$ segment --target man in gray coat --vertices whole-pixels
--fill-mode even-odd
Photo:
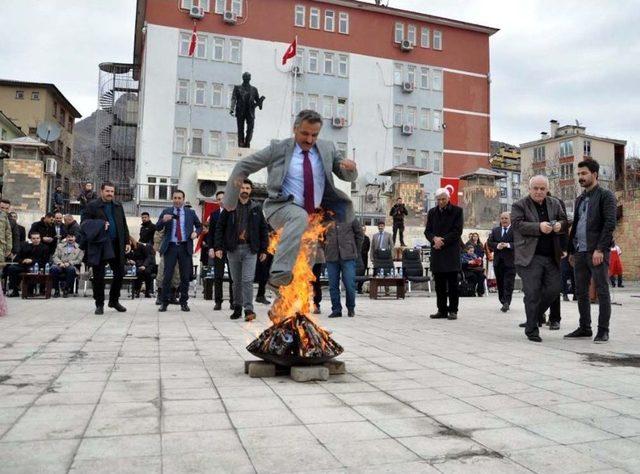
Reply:
[[[558,234],[566,233],[568,225],[567,218],[558,199],[547,195],[549,184],[547,177],[538,175],[531,178],[529,184],[529,195],[513,204],[511,215],[514,243],[514,251],[516,270],[522,280],[524,295],[524,302],[527,321],[524,332],[530,341],[541,342],[538,324],[539,315],[544,313],[558,296],[561,290],[561,277],[560,264],[562,252]]]
[[[308,227],[309,217],[320,208],[333,211],[339,222],[350,222],[355,218],[350,198],[334,186],[333,174],[346,181],[355,181],[357,177],[356,163],[343,157],[336,149],[333,143],[317,139],[323,124],[322,117],[315,111],[303,110],[296,117],[293,131],[294,137],[283,140],[273,140],[269,146],[258,152],[239,161],[234,168],[228,180],[223,207],[228,211],[234,210],[238,203],[240,188],[244,179],[263,168],[268,168],[267,191],[268,196],[264,203],[263,210],[268,223],[275,230],[282,229],[281,237],[272,263],[269,282],[272,287],[278,288],[289,284],[293,278],[292,269],[300,249],[302,235]]]

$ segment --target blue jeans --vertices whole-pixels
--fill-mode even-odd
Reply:
[[[351,260],[341,260],[333,262],[327,262],[326,265],[328,275],[332,312],[341,312],[342,308],[340,296],[340,284],[341,276],[346,292],[346,306],[349,311],[355,309],[356,283],[355,279],[356,263],[355,259]]]

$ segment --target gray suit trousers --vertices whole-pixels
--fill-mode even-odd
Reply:
[[[522,280],[524,296],[524,301],[527,323],[524,333],[528,336],[534,336],[539,335],[538,322],[539,316],[545,312],[559,295],[561,291],[561,272],[553,257],[549,257],[538,255],[534,255],[529,265],[525,266],[517,265],[516,269]]]
[[[275,212],[268,219],[268,223],[274,230],[283,229],[280,240],[275,253],[270,271],[271,275],[282,272],[292,272],[293,267],[300,250],[301,238],[308,226],[308,221],[309,217],[305,209],[292,203],[285,205]]]

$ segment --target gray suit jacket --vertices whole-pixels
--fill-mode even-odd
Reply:
[[[382,248],[387,249],[393,250],[393,244],[392,237],[390,233],[385,231],[381,237],[378,231],[371,237],[370,256],[371,261],[375,263],[374,253],[376,249]]]
[[[541,231],[539,217],[533,201],[529,196],[528,196],[512,204],[511,218],[513,233],[515,266],[528,266],[533,258]],[[555,220],[561,223],[561,232],[551,234],[554,238],[554,246],[556,262],[560,264],[562,250],[559,238],[559,234],[563,234],[567,232],[568,224],[567,217],[558,199],[553,197],[546,197],[545,202],[550,220]]]
[[[225,190],[224,207],[233,211],[237,204],[242,180],[263,168],[267,167],[268,172],[267,187],[268,196],[263,207],[264,212],[267,219],[282,207],[294,201],[292,196],[282,194],[282,185],[290,164],[295,145],[293,137],[283,140],[272,140],[269,146],[243,159],[236,164],[228,180]],[[322,204],[323,209],[334,210],[341,221],[350,222],[355,218],[352,204],[350,198],[344,193],[335,188],[333,177],[333,172],[342,180],[353,182],[357,179],[357,171],[347,171],[340,168],[340,163],[343,159],[336,149],[332,141],[318,140],[316,146],[324,166],[326,183]]]

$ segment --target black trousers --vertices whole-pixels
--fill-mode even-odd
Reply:
[[[494,269],[498,291],[499,299],[500,303],[510,305],[514,288],[514,284],[516,273],[515,267],[510,267],[501,262],[499,265],[494,265]]]
[[[18,291],[21,279],[20,274],[28,271],[31,265],[18,264],[10,265],[5,267],[7,274],[9,288],[14,291]]]
[[[255,119],[249,115],[236,114],[238,137],[238,143],[239,147],[250,148],[250,143],[252,139],[253,132]],[[246,135],[245,132],[245,120],[246,122]]]
[[[313,267],[313,273],[316,278],[312,284],[313,290],[313,301],[314,305],[320,305],[322,298],[322,290],[320,280],[320,278],[324,270],[325,265],[321,263],[316,263]]]
[[[549,323],[558,322],[558,324],[561,320],[561,303],[560,296],[559,294],[551,304],[549,308]],[[539,319],[542,320],[544,315],[544,312],[539,313]]]
[[[561,289],[561,274],[560,269],[554,258],[540,255],[534,255],[531,262],[528,266],[517,266],[516,269],[522,280],[524,295],[524,303],[527,320],[526,324],[525,333],[528,336],[539,336],[538,322],[541,316],[553,303],[559,296]]]
[[[397,234],[399,233],[400,240],[401,246],[405,246],[403,235],[404,235],[404,230],[405,228],[404,223],[395,223],[394,221],[393,226],[393,243],[395,246]]]
[[[484,283],[485,281],[485,275],[483,271],[474,271],[468,270],[464,272],[465,278],[471,281],[475,284],[475,291],[478,296],[484,295],[485,291]]]
[[[213,261],[214,273],[214,300],[216,304],[221,304],[223,300],[224,267],[227,262],[226,253],[222,258],[214,257]],[[229,295],[230,303],[233,304],[233,283],[231,278],[231,274],[229,272]]]
[[[445,314],[448,312],[458,313],[459,298],[458,293],[458,272],[433,272],[437,299],[437,304],[438,312]]]
[[[193,265],[192,262],[192,256],[187,249],[188,242],[183,242],[178,244],[174,243],[170,243],[164,255],[164,271],[162,289],[163,289],[162,302],[168,304],[171,298],[171,281],[176,264],[178,265],[180,276],[180,304],[186,304],[188,300],[189,283],[191,278]]]
[[[141,271],[138,267],[137,274],[137,278],[134,285],[134,293],[140,293],[143,282],[145,286],[145,294],[149,294],[153,289],[153,279],[152,275],[153,269],[145,267],[145,269]]]
[[[65,283],[64,289],[67,291],[72,291],[77,275],[77,270],[74,266],[64,267],[59,267],[54,265],[51,269],[52,280],[53,287],[55,291],[60,291],[60,283],[61,281]]]
[[[589,287],[592,277],[595,283],[598,298],[599,310],[598,328],[608,330],[611,313],[611,306],[608,274],[609,260],[609,250],[604,253],[604,262],[597,266],[593,266],[592,259],[593,252],[579,252],[574,255],[574,266],[576,289],[580,319],[580,327],[587,328],[591,328],[591,312],[589,296]]]
[[[100,264],[92,266],[93,278],[93,295],[96,306],[104,306],[105,294],[104,296],[105,282],[105,267],[108,264],[113,272],[113,277],[109,293],[109,302],[114,303],[118,302],[120,295],[125,270],[124,269],[124,262],[117,259],[113,259],[109,260],[103,261]]]

